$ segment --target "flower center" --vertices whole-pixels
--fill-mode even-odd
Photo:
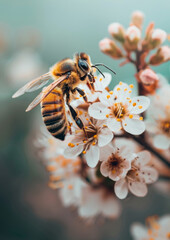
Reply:
[[[170,136],[170,121],[164,120],[166,121],[162,121],[161,124],[161,128],[163,132],[169,136]]]
[[[117,168],[118,166],[119,168],[119,166],[123,161],[123,159],[121,158],[122,157],[117,154],[112,153],[108,160],[109,166],[110,169],[113,170]]]
[[[124,116],[127,112],[126,108],[122,103],[122,102],[118,103],[115,103],[112,108],[112,112],[115,117],[118,118],[123,118]]]

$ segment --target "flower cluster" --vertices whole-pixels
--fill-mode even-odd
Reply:
[[[80,216],[86,218],[91,218],[101,214],[106,217],[115,218],[119,216],[121,212],[121,199],[125,199],[130,193],[138,197],[145,197],[148,191],[148,185],[157,181],[159,174],[169,178],[170,174],[170,161],[169,157],[170,145],[170,86],[162,75],[155,73],[149,66],[157,65],[170,60],[170,47],[161,45],[166,39],[167,33],[160,29],[154,29],[154,25],[152,22],[147,28],[144,38],[141,37],[142,25],[144,15],[138,11],[132,14],[130,26],[126,31],[123,26],[118,23],[114,23],[109,26],[109,32],[114,39],[105,39],[100,42],[100,49],[114,59],[125,59],[122,65],[129,62],[135,65],[137,72],[135,75],[139,92],[137,96],[133,93],[134,85],[123,82],[119,82],[114,88],[108,88],[111,81],[111,76],[108,72],[101,75],[95,75],[95,80],[94,84],[95,90],[91,91],[88,86],[80,84],[78,87],[84,90],[85,96],[79,94],[75,94],[69,104],[76,109],[77,118],[82,124],[81,129],[72,118],[68,106],[66,105],[66,114],[68,131],[64,141],[57,140],[48,133],[44,137],[40,139],[38,147],[41,149],[41,158],[43,158],[46,168],[50,173],[49,186],[54,189],[59,188],[61,198],[64,205],[76,207]],[[155,222],[150,227],[150,238],[147,238],[147,234],[139,236],[137,239],[154,239],[155,234],[154,230]],[[149,57],[150,51],[156,50],[156,53]],[[161,230],[157,235],[164,234]]]
[[[121,212],[121,207],[119,199],[126,198],[129,192],[138,197],[144,197],[147,193],[147,185],[155,182],[158,177],[158,173],[151,161],[151,156],[148,151],[144,151],[133,141],[124,137],[141,135],[145,130],[145,124],[141,115],[149,106],[150,102],[149,98],[144,96],[132,96],[133,85],[128,85],[125,83],[121,82],[110,91],[108,85],[111,81],[111,75],[105,72],[105,79],[100,75],[95,77],[95,90],[93,94],[84,85],[84,90],[87,96],[89,103],[84,104],[82,97],[78,94],[70,104],[76,107],[78,116],[81,120],[84,126],[81,130],[71,117],[69,111],[66,112],[68,121],[68,132],[64,141],[57,140],[47,132],[39,141],[38,147],[41,149],[41,156],[44,160],[45,165],[50,174],[49,186],[54,189],[59,188],[61,198],[65,206],[73,206],[77,208],[79,215],[86,218],[90,218],[98,215],[102,215],[106,217],[115,218],[119,216]]]
[[[160,218],[159,218],[156,216],[148,217],[146,220],[146,226],[145,228],[142,224],[138,223],[133,224],[131,230],[133,237],[134,240],[169,240],[170,238],[170,215],[166,215]]]
[[[159,86],[159,79],[157,75],[150,67],[158,65],[170,60],[170,46],[161,46],[165,41],[167,37],[167,33],[163,30],[154,28],[154,23],[150,23],[146,29],[144,37],[142,39],[142,26],[144,17],[143,13],[139,11],[135,11],[132,15],[130,25],[126,30],[122,25],[118,23],[113,23],[109,25],[108,29],[109,33],[113,39],[106,38],[100,41],[99,45],[102,52],[108,55],[112,58],[117,59],[124,59],[121,65],[128,63],[133,63],[137,70],[136,78],[140,86],[140,93],[145,94],[153,94]],[[150,55],[151,50],[156,50],[156,52]]]

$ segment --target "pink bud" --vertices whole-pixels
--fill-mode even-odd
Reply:
[[[111,36],[112,36],[119,41],[122,41],[120,42],[124,41],[124,37],[125,33],[124,29],[122,25],[118,23],[113,23],[109,25],[108,30]]]
[[[147,85],[151,85],[158,81],[159,79],[155,72],[152,70],[148,68],[148,69],[143,70],[140,74],[140,79],[143,84]]]
[[[143,12],[139,11],[136,11],[132,13],[132,24],[138,27],[139,28],[141,28],[143,22],[144,16]]]
[[[161,44],[165,41],[167,37],[167,33],[164,31],[160,29],[157,29],[153,30],[153,31],[151,35],[151,39],[154,40],[160,41],[159,42],[159,44]]]
[[[160,47],[159,51],[159,55],[161,55],[163,57],[164,61],[164,62],[170,59],[170,47],[168,46],[163,46],[161,47]]]
[[[118,59],[123,57],[122,51],[121,50],[116,44],[114,41],[107,38],[104,39],[99,42],[99,44],[100,50],[104,53],[108,55],[113,58]]]
[[[126,34],[126,35],[131,42],[138,40],[141,38],[141,33],[140,29],[135,26],[131,26],[127,29]]]

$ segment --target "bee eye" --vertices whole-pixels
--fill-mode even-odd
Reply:
[[[79,60],[78,65],[79,66],[81,70],[86,71],[88,71],[89,68],[87,62],[82,60]]]

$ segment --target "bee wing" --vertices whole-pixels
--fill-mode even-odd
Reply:
[[[62,76],[58,79],[53,82],[48,86],[41,92],[40,93],[31,103],[27,108],[26,111],[27,112],[31,110],[37,106],[37,105],[41,103],[41,102],[53,89],[57,87],[57,85],[67,78],[67,75],[64,75]]]
[[[12,97],[13,98],[14,98],[18,97],[22,95],[26,92],[31,92],[36,90],[40,88],[45,85],[48,81],[50,77],[50,72],[47,73],[29,82],[18,90]]]

